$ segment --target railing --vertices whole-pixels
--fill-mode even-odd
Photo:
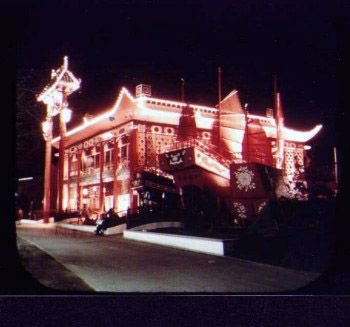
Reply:
[[[141,225],[149,223],[159,222],[164,221],[182,221],[182,209],[177,209],[159,206],[143,206],[133,210],[129,210],[127,216],[125,217],[127,226],[127,230],[128,229]]]
[[[109,163],[103,166],[103,170],[104,172],[111,171],[114,169],[114,165],[113,163]]]
[[[172,175],[162,171],[162,170],[158,168],[153,166],[143,165],[138,165],[136,168],[137,171],[141,171],[142,170],[151,173],[155,175],[160,176],[173,180],[173,176]]]
[[[88,176],[101,173],[100,172],[100,168],[90,167],[80,171],[80,177]],[[113,171],[114,167],[114,165],[109,163],[109,164],[103,166],[103,172],[109,172]],[[70,173],[70,177],[73,177],[78,176],[78,171],[74,171]]]
[[[227,159],[223,154],[219,153],[213,145],[205,144],[200,140],[194,138],[184,141],[177,141],[172,144],[167,146],[162,149],[161,153],[169,152],[191,147],[194,147],[200,150],[207,155],[216,160],[228,169],[231,163],[236,163],[259,162],[266,164],[271,164],[271,163],[267,155],[261,152],[251,152],[247,153],[241,152],[227,152],[227,157],[231,157],[231,159]]]
[[[98,168],[90,167],[86,169],[81,171],[81,175],[80,175],[81,177],[95,174],[98,174],[100,169]]]

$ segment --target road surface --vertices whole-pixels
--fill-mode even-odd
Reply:
[[[292,270],[228,257],[213,256],[124,239],[120,236],[99,236],[70,231],[58,232],[53,228],[40,228],[24,226],[17,226],[17,235],[21,238],[40,248],[73,273],[95,291],[131,293],[161,293],[165,292],[178,293],[230,293],[283,292],[296,289],[306,285],[317,277],[317,274]]]

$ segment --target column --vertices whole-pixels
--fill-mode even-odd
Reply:
[[[71,166],[71,162],[72,158],[68,153],[67,156],[67,190],[68,188],[67,197],[67,209],[70,210],[71,210],[70,195],[70,180]]]
[[[59,153],[59,161],[58,188],[59,189],[58,196],[58,211],[62,211],[63,209],[63,187],[64,167],[64,154],[65,146],[66,126],[62,111],[61,112],[59,116],[60,124],[60,132]]]
[[[80,201],[81,195],[80,180],[81,164],[82,156],[82,152],[78,152],[77,155],[77,161],[78,159],[77,166],[77,181],[76,185],[77,187],[76,191],[77,197],[77,210],[80,211],[81,207]]]
[[[103,177],[104,159],[104,144],[102,141],[100,144],[100,152],[99,156],[100,160],[99,164],[100,172],[100,178],[99,197],[99,202],[100,212],[103,212],[104,210],[104,201],[103,182]]]
[[[114,138],[114,146],[113,165],[113,206],[116,211],[117,211],[117,175],[116,177],[118,162],[118,139],[116,138]]]
[[[45,223],[49,223],[49,219],[51,206],[51,198],[50,194],[51,184],[51,163],[52,147],[51,143],[52,135],[52,120],[50,117],[48,120],[49,126],[49,130],[47,134],[47,138],[45,140],[45,162],[44,183],[44,200],[43,207],[44,217],[44,221]]]
[[[129,163],[130,175],[130,179],[128,189],[129,189],[130,197],[130,209],[134,210],[137,208],[137,204],[138,200],[137,196],[131,188],[132,182],[136,177],[136,172],[139,171],[138,162],[138,154],[137,152],[138,148],[137,139],[138,131],[135,129],[131,131],[129,139],[129,159],[128,157],[130,164]]]

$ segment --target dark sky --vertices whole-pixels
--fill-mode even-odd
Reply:
[[[153,96],[179,100],[179,78],[184,77],[186,81],[186,99],[191,102],[215,106],[217,97],[217,67],[222,66],[223,97],[234,88],[238,89],[243,103],[248,102],[250,113],[263,113],[266,107],[273,107],[272,84],[273,75],[277,73],[287,126],[308,129],[321,122],[325,128],[312,144],[320,160],[329,160],[334,139],[336,107],[336,17],[332,9],[318,1],[277,1],[187,2],[181,5],[177,2],[148,1],[143,3],[132,1],[59,1],[40,1],[22,8],[20,31],[17,47],[18,75],[30,70],[38,75],[34,88],[41,89],[48,80],[51,68],[58,68],[61,64],[63,55],[69,55],[71,69],[82,81],[81,90],[69,98],[76,119],[80,119],[84,112],[94,113],[107,108],[115,102],[118,90],[125,84],[133,93],[135,85],[141,82],[151,84]]]

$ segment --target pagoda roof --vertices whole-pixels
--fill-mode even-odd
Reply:
[[[37,100],[40,101],[47,102],[47,100],[51,95],[54,91],[64,86],[66,88],[65,91],[68,95],[72,93],[80,87],[81,80],[76,78],[68,69],[68,56],[64,56],[64,61],[61,67],[56,70],[52,70],[51,75],[51,79],[47,86],[43,90],[37,97]]]
[[[212,128],[218,113],[218,109],[214,107],[206,106],[150,97],[142,97],[136,98],[129,92],[127,88],[122,87],[119,93],[116,101],[112,108],[90,119],[84,119],[83,123],[67,131],[66,136],[66,142],[67,146],[71,145],[109,130],[132,121],[142,121],[163,124],[178,125],[183,107],[189,106],[193,109],[196,120],[197,128],[209,129]],[[244,128],[244,113],[239,111],[241,108],[238,96],[238,92],[234,89],[221,103],[226,104],[222,116],[223,121],[227,123],[225,128],[236,128],[240,129]],[[305,131],[301,131],[283,127],[283,136],[285,140],[300,142],[306,142],[316,135],[322,127],[322,125],[317,125],[312,129]],[[266,133],[267,137],[276,138],[276,123],[275,118],[258,115],[248,114],[248,118],[252,120],[252,124],[256,123],[262,126]],[[52,139],[52,145],[58,149],[60,137],[59,136]],[[227,105],[228,101],[235,105],[232,111]]]

